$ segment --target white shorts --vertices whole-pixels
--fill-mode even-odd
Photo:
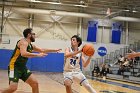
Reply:
[[[63,73],[64,77],[64,82],[66,79],[70,79],[73,83],[75,81],[81,85],[81,84],[85,79],[86,81],[86,78],[81,71],[79,72],[65,72]]]

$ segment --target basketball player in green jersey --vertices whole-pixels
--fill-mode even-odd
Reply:
[[[67,48],[66,47],[65,54],[65,58],[64,71],[63,75],[64,73],[64,84],[66,88],[66,93],[72,93],[72,91],[71,86],[74,81],[75,81],[80,84],[80,85],[85,87],[89,93],[96,93],[96,92],[91,86],[86,78],[82,72],[80,68],[80,61],[82,58],[82,66],[84,67],[88,66],[88,65],[90,62],[90,60],[92,56],[89,56],[87,59],[87,61],[84,54],[82,51],[82,50],[79,49],[79,47],[82,43],[82,41],[80,37],[76,35],[74,35],[71,39],[71,46]]]
[[[30,85],[32,89],[32,93],[39,93],[38,81],[36,79],[32,73],[27,69],[26,65],[28,58],[37,57],[45,57],[47,52],[58,52],[62,49],[42,49],[32,44],[31,43],[31,42],[35,42],[35,32],[34,34],[31,28],[26,28],[28,29],[25,29],[23,33],[24,37],[25,38],[20,39],[17,43],[14,51],[12,56],[10,60],[8,71],[9,81],[9,87],[5,90],[1,92],[4,93],[12,93],[17,90],[18,84],[19,79],[23,80],[25,82]],[[32,53],[32,51],[36,51],[40,53]]]

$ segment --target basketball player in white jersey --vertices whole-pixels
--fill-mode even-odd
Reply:
[[[80,68],[80,64],[79,63],[81,58],[82,60],[82,66],[85,67],[90,63],[91,56],[87,58],[89,59],[85,60],[84,54],[81,52],[83,51],[78,48],[82,43],[82,42],[81,38],[77,35],[74,35],[71,39],[71,47],[66,48],[65,52],[65,56],[64,71],[64,84],[66,88],[66,92],[68,93],[72,93],[71,84],[72,86],[73,81],[75,81],[80,84],[80,85],[85,87],[89,93],[96,93],[96,92],[90,85],[88,81],[84,75],[83,74]]]

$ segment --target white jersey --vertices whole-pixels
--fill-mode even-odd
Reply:
[[[66,58],[65,61],[64,68],[64,72],[68,72],[77,71],[82,71],[80,70],[80,66],[79,62],[80,64],[81,53],[78,53],[78,54],[72,57]],[[72,53],[75,52],[71,49],[73,48],[69,48],[70,52]]]

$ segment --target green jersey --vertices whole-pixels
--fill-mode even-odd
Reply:
[[[19,69],[24,69],[26,66],[26,64],[28,60],[28,58],[26,57],[21,56],[20,49],[17,45],[19,41],[18,41],[15,48],[11,58],[10,61],[9,68],[10,70],[14,70],[15,67]],[[27,50],[27,51],[31,53],[33,49],[33,47],[31,43],[29,45],[28,43]]]

